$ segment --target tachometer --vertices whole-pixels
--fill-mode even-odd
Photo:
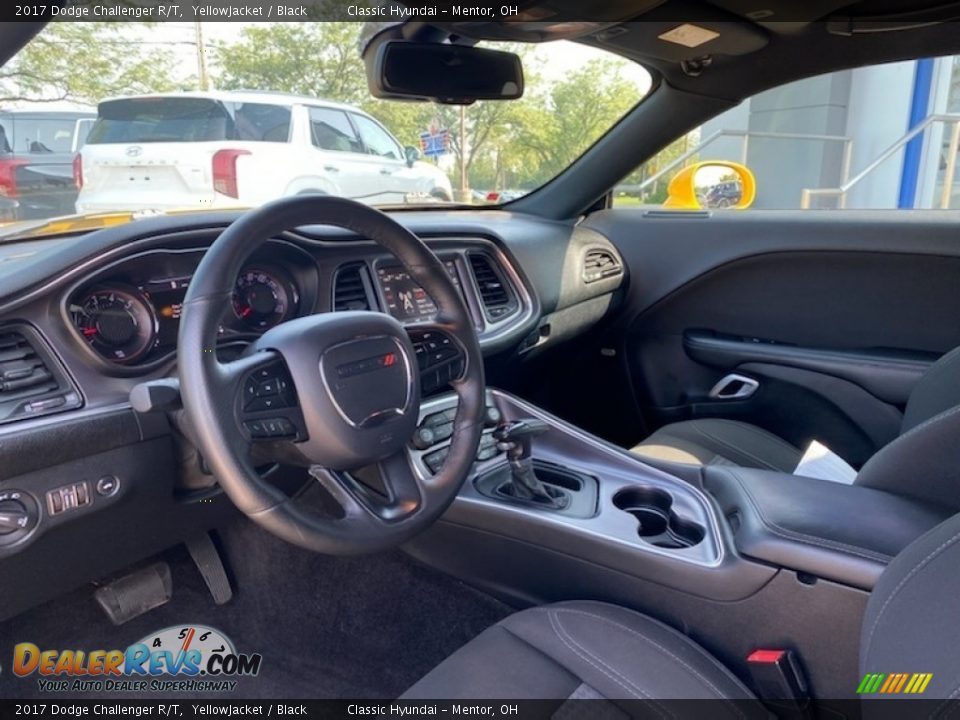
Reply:
[[[273,327],[288,318],[294,309],[297,299],[294,290],[272,273],[259,269],[246,269],[239,275],[234,289],[232,301],[234,311],[237,317],[252,329],[263,330]]]
[[[70,310],[75,325],[83,337],[97,353],[109,360],[119,363],[131,363],[142,357],[152,348],[156,338],[157,321],[151,306],[137,291],[114,288],[103,288],[90,291],[77,303],[71,305]]]

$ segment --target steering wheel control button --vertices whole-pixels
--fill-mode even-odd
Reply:
[[[280,366],[272,366],[257,371],[249,376],[245,382],[243,391],[244,405],[244,410],[248,412],[260,412],[295,406],[295,396],[289,379],[284,368]]]
[[[420,369],[422,394],[427,395],[439,390],[452,380],[461,377],[464,369],[464,359],[460,350],[451,337],[442,331],[411,331],[410,336],[415,348],[418,365]]]
[[[119,479],[111,475],[100,477],[96,484],[96,490],[97,494],[103,497],[110,497],[114,495],[119,491],[120,485]]]
[[[269,419],[246,421],[244,425],[252,439],[295,438],[298,433],[295,425],[289,420],[285,418],[267,418]]]
[[[92,501],[88,483],[83,482],[61,487],[47,492],[47,506],[50,516],[56,515],[89,505]]]

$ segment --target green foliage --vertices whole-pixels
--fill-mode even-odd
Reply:
[[[455,188],[460,186],[459,169],[462,161],[466,168],[470,188],[533,188],[550,179],[586,149],[639,99],[637,90],[621,73],[625,61],[594,60],[554,83],[543,83],[544,68],[534,46],[521,44],[499,47],[519,54],[523,58],[528,94],[521,100],[509,102],[478,102],[463,111],[463,142],[461,147],[461,108],[423,103],[378,100],[369,96],[363,64],[358,53],[360,23],[319,23],[315,24],[279,24],[245,29],[240,41],[216,48],[216,64],[222,70],[216,86],[227,89],[259,89],[294,93],[356,104],[382,122],[405,145],[419,145],[419,135],[435,124],[450,131],[453,160],[452,179]]]
[[[359,23],[280,23],[245,27],[238,42],[217,45],[214,52],[221,70],[215,86],[224,89],[250,89],[294,93],[356,104],[369,97],[358,45]]]
[[[93,104],[106,96],[177,90],[170,54],[162,50],[139,47],[125,23],[103,22],[52,22],[10,62],[0,70],[0,103],[68,100]]]

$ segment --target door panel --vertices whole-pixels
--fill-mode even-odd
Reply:
[[[960,213],[764,212],[720,212],[710,217],[627,210],[606,210],[592,216],[584,223],[605,234],[619,249],[630,271],[630,284],[624,308],[608,332],[621,347],[623,386],[632,388],[639,416],[632,421],[636,441],[664,423],[694,417],[728,417],[758,424],[800,447],[817,438],[856,466],[896,436],[908,394],[929,364],[960,343]],[[760,382],[755,393],[734,399],[710,398],[710,391],[731,372]]]

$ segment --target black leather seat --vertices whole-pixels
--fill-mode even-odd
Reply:
[[[403,695],[405,700],[530,699],[608,700],[615,717],[627,717],[638,708],[629,705],[615,706],[615,700],[707,699],[737,701],[710,705],[710,717],[727,716],[745,718],[762,708],[747,702],[754,696],[732,673],[686,636],[650,618],[627,609],[603,603],[582,601],[553,604],[519,612],[490,628],[441,663]],[[859,672],[850,676],[851,694],[865,673],[928,672],[934,675],[922,697],[936,699],[960,696],[960,625],[954,620],[960,608],[960,518],[957,514],[908,546],[884,571],[869,600],[862,627]],[[593,704],[591,717],[595,717],[600,704]]]
[[[899,436],[879,451],[864,466],[854,482],[960,510],[960,444],[954,441],[960,431],[960,347],[941,358],[929,368],[912,391],[905,409]],[[637,455],[656,461],[700,466],[727,465],[792,473],[800,461],[802,451],[773,434],[748,423],[721,419],[699,419],[666,425],[630,450]]]

